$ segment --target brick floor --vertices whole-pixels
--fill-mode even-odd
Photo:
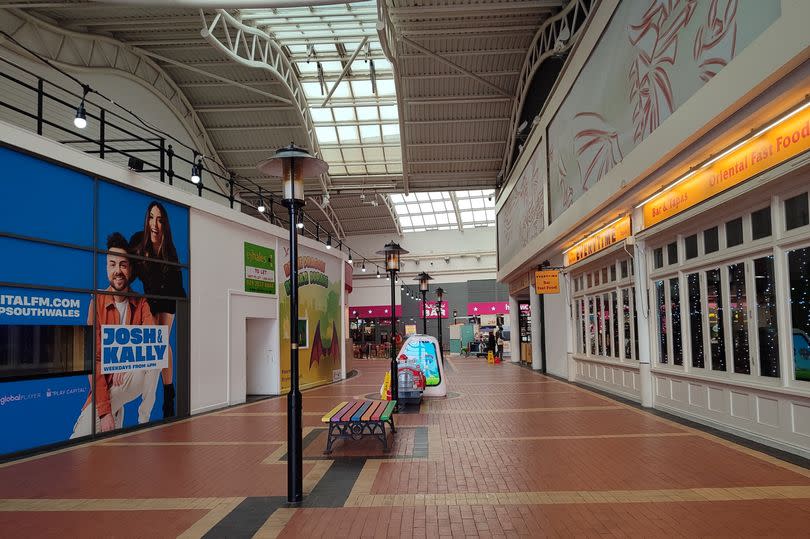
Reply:
[[[807,537],[810,519],[810,471],[569,384],[511,365],[488,365],[484,360],[453,358],[448,366],[449,398],[426,401],[413,412],[396,416],[398,433],[390,439],[391,451],[384,455],[378,440],[338,441],[331,456],[322,454],[327,435],[319,418],[340,401],[378,393],[388,361],[359,361],[360,375],[347,381],[304,392],[305,491],[313,495],[299,508],[282,507],[286,488],[286,399],[265,400],[0,466],[0,537],[283,537],[637,537]]]

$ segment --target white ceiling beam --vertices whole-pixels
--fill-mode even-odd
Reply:
[[[254,105],[235,105],[222,105],[200,106],[196,106],[195,109],[198,113],[223,113],[246,112],[267,112],[276,111],[295,110],[293,106],[275,105],[262,105],[258,106]]]
[[[441,125],[451,123],[451,124],[468,123],[497,122],[508,122],[509,118],[500,117],[502,118],[481,118],[459,119],[450,119],[428,120],[415,120],[405,121],[404,124],[409,125]]]
[[[446,57],[453,57],[458,56],[467,57],[472,55],[479,56],[521,55],[521,56],[525,55],[525,49],[484,49],[484,50],[440,51],[434,51]],[[399,56],[400,59],[417,59],[422,58],[422,54],[412,53],[404,53]]]
[[[276,17],[280,17],[287,20],[300,19],[319,19],[326,17],[330,20],[350,17],[365,16],[376,17],[376,10],[367,10],[359,9],[355,11],[349,11],[341,13],[334,13],[314,12],[291,15],[268,13],[268,10],[240,10],[239,17],[243,22],[250,21],[255,21],[254,24],[260,24],[260,21],[266,20],[271,21]]]
[[[332,87],[323,101],[321,107],[325,106],[327,104],[340,83],[350,70],[352,64],[365,45],[368,41],[368,37],[364,37],[361,41],[349,60],[344,66],[342,71]]]
[[[528,2],[482,2],[471,5],[466,3],[461,3],[453,5],[427,5],[412,7],[390,7],[388,11],[392,17],[403,15],[415,15],[423,17],[435,14],[460,14],[465,15],[471,11],[480,11],[487,15],[497,11],[537,10],[542,11],[546,11],[557,8],[563,3],[559,0],[535,0]]]
[[[412,106],[417,105],[435,105],[470,104],[496,102],[511,102],[513,98],[509,97],[479,95],[468,95],[464,96],[445,97],[429,96],[401,96],[406,105]]]
[[[402,236],[402,231],[401,226],[398,218],[394,210],[392,202],[388,196],[383,195],[381,197],[386,208],[387,208],[395,227],[397,235]]]
[[[282,97],[256,88],[240,82],[217,75],[166,57],[144,49],[143,53],[162,62],[175,66],[229,85],[250,91],[277,101],[290,105],[292,105],[292,101]]]
[[[310,201],[316,205],[332,228],[333,233],[338,240],[345,238],[345,233],[339,220],[333,209],[326,204],[322,205],[319,201],[312,197],[308,197]]]
[[[463,233],[462,221],[460,211],[458,205],[458,200],[453,191],[449,192],[453,206],[456,217],[456,225],[459,231]]]
[[[400,36],[400,39],[406,43],[434,59],[462,73],[486,86],[500,94],[510,99],[513,97],[510,93],[496,85],[488,81],[477,74],[462,67],[450,60],[411,40],[405,36]]]
[[[275,129],[305,129],[301,124],[283,124],[281,125],[246,126],[233,126],[209,127],[207,131],[218,132],[235,132],[258,131],[271,131]]]

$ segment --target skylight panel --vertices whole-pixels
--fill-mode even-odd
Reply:
[[[429,194],[427,193],[416,193],[416,197],[418,201],[428,201],[429,199]]]
[[[337,134],[335,128],[330,126],[331,127],[315,127],[316,134],[318,138],[319,144],[332,144],[338,142]]]
[[[335,121],[339,122],[344,121],[352,121],[356,120],[354,108],[350,107],[336,107],[332,109],[334,116]]]
[[[357,107],[356,112],[359,120],[378,120],[380,117],[378,113],[377,107]]]
[[[404,200],[407,202],[414,202],[417,200],[416,195],[412,192],[407,195],[404,196]]]
[[[399,125],[395,124],[386,124],[381,126],[382,130],[383,137],[383,141],[388,142],[398,142],[400,133],[399,132]]]
[[[375,142],[380,142],[382,139],[380,132],[380,127],[377,125],[363,125],[359,126],[361,138],[364,143]]]
[[[478,211],[474,211],[474,218],[476,222],[486,222],[487,220],[486,211],[476,210]]]
[[[352,90],[354,93],[355,97],[370,97],[375,95],[373,91],[372,85],[370,80],[352,80],[351,83]],[[378,81],[378,88],[381,81]]]
[[[353,142],[355,143],[359,142],[359,135],[357,127],[353,126],[337,126],[338,136],[341,143]]]
[[[391,79],[386,79],[382,80],[377,80],[377,94],[381,96],[395,96],[396,94],[394,81]]]
[[[424,220],[422,216],[420,215],[415,215],[411,218],[414,226],[424,226]]]
[[[412,221],[410,217],[402,216],[404,217],[399,217],[400,226],[403,227],[408,227],[412,226]]]
[[[481,198],[475,198],[471,199],[472,208],[484,208],[485,206],[485,199]]]
[[[458,205],[459,209],[466,210],[470,209],[471,207],[471,201],[468,199],[458,199]]]
[[[304,61],[302,62],[296,62],[299,71],[302,75],[317,74],[317,64],[314,62],[308,62]]]
[[[424,224],[427,226],[431,226],[436,225],[436,216],[432,214],[428,214],[423,216],[424,220]]]
[[[420,208],[418,204],[413,204],[409,203],[407,206],[410,213],[413,214],[417,214],[420,212]]]
[[[428,203],[421,203],[419,204],[420,208],[420,211],[425,214],[431,213],[433,211],[432,204]]]
[[[333,120],[331,109],[325,108],[310,108],[310,114],[313,121],[317,123],[324,122],[332,122]]]
[[[316,98],[322,96],[321,89],[319,82],[303,82],[302,84],[305,94],[307,98]]]
[[[404,199],[403,195],[399,194],[390,194],[389,197],[392,203],[396,204],[403,203]]]
[[[461,212],[461,216],[463,224],[464,223],[470,223],[474,222],[474,216],[472,211],[467,211],[469,212]]]
[[[388,106],[379,106],[380,112],[380,117],[383,119],[398,119],[398,111],[396,105],[392,105]]]

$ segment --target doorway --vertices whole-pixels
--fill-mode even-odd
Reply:
[[[277,340],[274,338],[277,320],[269,318],[246,318],[246,401],[256,400],[261,398],[280,394],[280,370]]]

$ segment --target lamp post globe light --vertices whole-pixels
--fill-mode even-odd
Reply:
[[[444,294],[444,290],[442,287],[438,287],[436,290],[438,300],[437,305],[438,331],[437,335],[439,344],[439,352],[442,362],[444,361],[443,353],[442,334],[442,303]]]
[[[423,334],[427,335],[427,326],[426,324],[427,316],[426,295],[428,291],[429,287],[429,281],[433,279],[425,272],[420,272],[415,278],[419,283],[419,287],[422,297],[422,302]]]
[[[397,354],[394,337],[396,332],[395,292],[398,281],[396,275],[400,268],[400,258],[402,254],[407,254],[408,252],[395,242],[391,241],[384,246],[384,249],[375,253],[385,257],[385,269],[389,272],[390,290],[391,339],[390,348],[391,366],[391,392],[392,400],[398,401],[398,377]],[[395,411],[399,408],[397,404]]]
[[[311,155],[306,149],[298,147],[292,143],[288,146],[277,150],[273,157],[258,164],[257,169],[267,176],[282,178],[283,195],[282,204],[288,208],[290,220],[289,234],[291,271],[290,276],[290,363],[291,370],[290,389],[287,397],[288,471],[288,503],[299,503],[303,500],[302,443],[302,396],[299,386],[299,366],[298,357],[299,335],[298,312],[298,243],[296,221],[297,212],[305,206],[304,179],[316,177],[326,172],[328,168],[327,163]]]

